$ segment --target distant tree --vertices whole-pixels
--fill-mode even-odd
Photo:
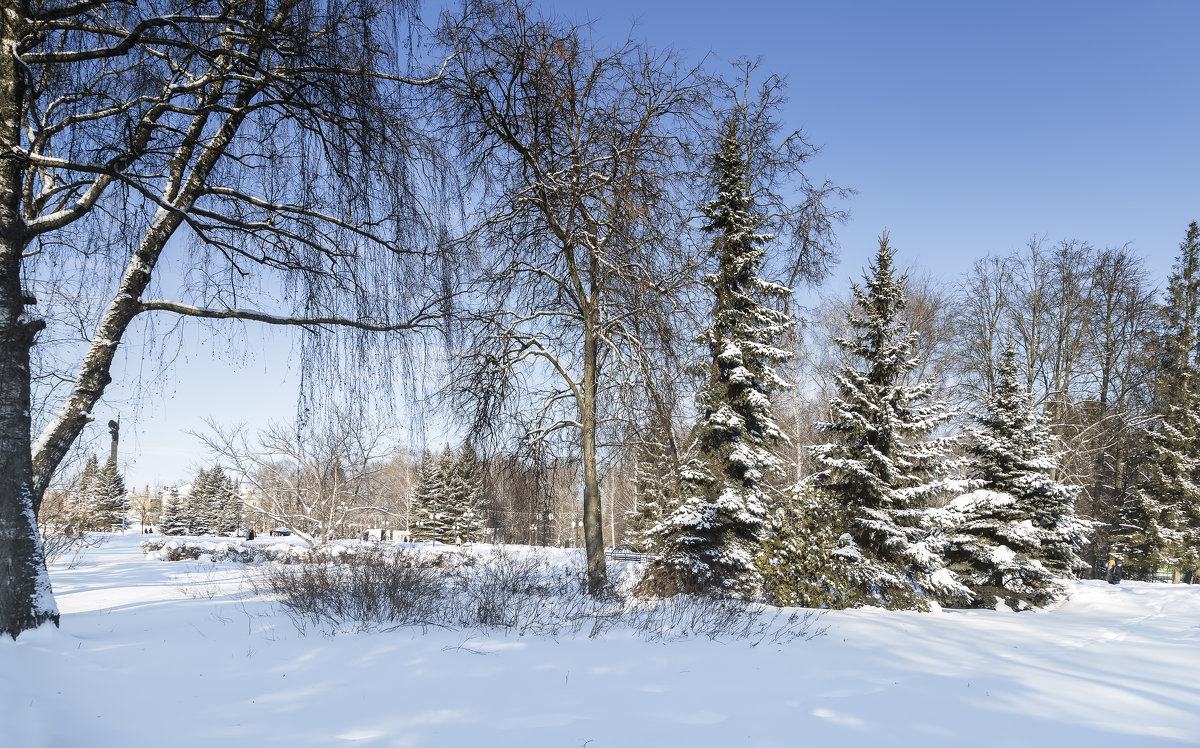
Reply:
[[[91,517],[95,528],[106,530],[116,527],[123,527],[129,507],[124,481],[115,460],[110,457],[97,475],[92,492]]]
[[[412,540],[416,542],[445,542],[450,532],[450,524],[446,504],[444,466],[447,454],[439,458],[426,451],[422,460],[418,481],[412,499],[412,517],[410,529]]]
[[[189,535],[191,522],[186,510],[186,505],[175,486],[171,486],[168,490],[160,523],[161,532],[166,535],[175,536]]]
[[[187,497],[186,512],[189,518],[189,528],[191,534],[200,535],[212,535],[217,533],[217,524],[219,510],[217,506],[219,487],[210,469],[201,467],[193,480]]]
[[[941,473],[952,439],[930,437],[952,415],[943,402],[930,402],[935,383],[910,376],[919,363],[913,354],[917,336],[906,327],[902,313],[906,304],[905,277],[896,277],[893,265],[895,250],[889,246],[886,232],[880,239],[878,252],[865,277],[866,289],[854,288],[855,304],[849,319],[850,335],[837,341],[847,359],[835,376],[838,394],[830,403],[830,421],[821,428],[835,440],[814,448],[814,458],[821,470],[816,481],[843,513],[851,542],[837,552],[846,565],[850,601],[896,608],[926,608],[930,598],[955,603],[967,597],[967,590],[947,573],[929,537],[926,511],[930,501],[948,488]]]
[[[665,445],[655,439],[643,443],[638,451],[634,467],[634,506],[624,515],[625,533],[624,546],[636,552],[649,553],[657,550],[657,539],[655,529],[668,513],[674,509],[674,495],[677,476],[672,457]]]
[[[706,229],[714,234],[718,268],[707,280],[715,297],[712,323],[701,337],[711,357],[708,383],[696,397],[701,419],[693,434],[695,456],[685,465],[681,487],[681,504],[659,526],[659,551],[641,584],[643,589],[670,596],[681,592],[713,592],[752,598],[761,591],[761,576],[755,563],[767,511],[771,479],[780,475],[782,462],[774,450],[788,440],[775,421],[770,397],[787,386],[776,371],[791,355],[779,346],[792,325],[790,316],[779,309],[790,296],[790,288],[760,278],[771,236],[755,232],[760,220],[746,188],[747,164],[738,130],[742,120],[731,116],[714,162],[715,198],[705,207]]]
[[[463,543],[474,543],[483,539],[484,527],[482,505],[482,481],[479,461],[470,443],[465,443],[456,454],[447,452],[443,459],[447,466],[438,472],[442,478],[442,494],[447,515],[446,542]]]
[[[240,503],[246,511],[288,530],[311,546],[319,546],[358,527],[358,518],[388,516],[388,509],[378,501],[383,493],[384,467],[391,456],[387,427],[368,423],[348,412],[336,410],[299,425],[272,424],[251,439],[243,428],[224,430],[211,425],[211,432],[197,435],[225,467],[207,472],[217,474],[220,485],[213,492],[218,498],[213,519],[215,530],[232,525],[232,518],[222,519],[221,510],[245,489],[246,498]],[[221,473],[228,468],[229,474],[222,479]]]

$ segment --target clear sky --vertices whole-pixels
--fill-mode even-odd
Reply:
[[[1189,221],[1200,219],[1200,1],[1107,2],[1100,0],[1021,2],[719,2],[712,0],[546,0],[541,7],[572,20],[594,19],[597,41],[619,43],[629,31],[654,46],[672,46],[693,59],[711,53],[714,66],[741,56],[763,57],[762,69],[788,76],[791,96],[786,125],[801,128],[823,149],[809,173],[859,191],[847,204],[853,217],[839,232],[842,261],[824,287],[837,290],[859,275],[882,229],[889,229],[901,263],[952,281],[984,254],[1010,252],[1034,236],[1080,239],[1098,246],[1132,245],[1160,281],[1166,276]],[[289,374],[287,337],[246,332],[232,355],[221,333],[189,335],[161,402],[143,407],[135,425],[125,420],[124,452],[130,486],[184,478],[204,456],[195,440],[182,432],[202,428],[202,419],[257,423],[294,414],[297,377]],[[135,355],[127,359],[130,370],[139,367]],[[110,418],[101,403],[97,420]]]

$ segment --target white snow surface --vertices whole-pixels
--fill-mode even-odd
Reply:
[[[231,563],[163,562],[146,559],[137,543],[147,536],[120,536],[50,569],[63,623],[0,642],[0,745],[17,747],[250,745],[257,746],[553,746],[557,747],[718,746],[1143,746],[1200,744],[1200,585],[1070,583],[1070,599],[1051,610],[1018,613],[994,611],[888,612],[871,608],[825,614],[826,636],[783,644],[698,640],[651,644],[617,631],[598,639],[547,639],[438,630],[301,636],[273,602],[238,591],[245,567]]]

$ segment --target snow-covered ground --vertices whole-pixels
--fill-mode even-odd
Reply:
[[[616,631],[600,639],[549,640],[527,637],[410,630],[334,636],[300,635],[273,603],[233,593],[243,575],[240,565],[147,561],[137,544],[144,536],[129,535],[84,552],[71,569],[62,563],[50,569],[64,625],[0,641],[0,745],[16,748],[138,746],[547,746],[575,748],[662,746],[1136,746],[1200,744],[1200,586],[1074,583],[1070,601],[1055,610],[1020,613],[947,611],[925,614],[861,610],[826,613],[827,635],[812,641],[752,647],[747,641],[647,643]]]

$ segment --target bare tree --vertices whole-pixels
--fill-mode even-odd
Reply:
[[[439,304],[414,280],[426,278],[411,176],[413,107],[406,92],[421,81],[400,74],[403,51],[392,41],[390,21],[411,9],[408,3],[383,0],[96,0],[14,0],[0,10],[0,329],[0,628],[12,636],[57,616],[32,519],[55,470],[88,421],[111,379],[111,365],[134,320],[148,312],[295,326],[313,333],[339,326],[362,332],[418,329],[433,324]],[[53,373],[31,371],[30,350],[38,334],[64,307],[83,310],[70,324],[83,334],[59,356],[38,358],[57,367]],[[31,447],[31,389],[33,382],[58,384],[61,397]],[[179,278],[159,271],[191,247],[176,265],[193,269]],[[41,318],[28,308],[40,300]],[[52,332],[49,341],[73,337]],[[320,347],[302,344],[318,358]]]
[[[583,518],[587,548],[589,589],[596,594],[607,586],[598,459],[598,438],[607,391],[619,381],[610,375],[618,368],[635,371],[643,349],[631,322],[664,299],[662,282],[677,276],[665,270],[663,248],[679,246],[672,233],[681,225],[674,179],[679,170],[679,120],[698,104],[698,81],[669,55],[652,53],[630,41],[612,52],[595,47],[585,30],[549,21],[520,0],[469,2],[462,18],[444,17],[439,34],[447,48],[461,50],[448,67],[443,87],[461,133],[461,155],[470,183],[479,184],[483,215],[475,236],[488,246],[478,298],[488,301],[480,310],[488,325],[478,362],[492,379],[485,384],[487,393],[511,392],[514,376],[535,393],[538,425],[530,437],[537,442],[564,428],[576,432],[582,460]]]
[[[312,546],[321,545],[338,536],[359,533],[363,518],[389,514],[389,508],[382,502],[384,471],[394,452],[385,428],[363,423],[346,413],[335,413],[320,422],[291,427],[275,423],[251,438],[244,427],[223,430],[210,423],[211,432],[197,435],[214,455],[228,465],[243,489],[243,504],[249,512],[265,517],[277,526],[283,526]]]

